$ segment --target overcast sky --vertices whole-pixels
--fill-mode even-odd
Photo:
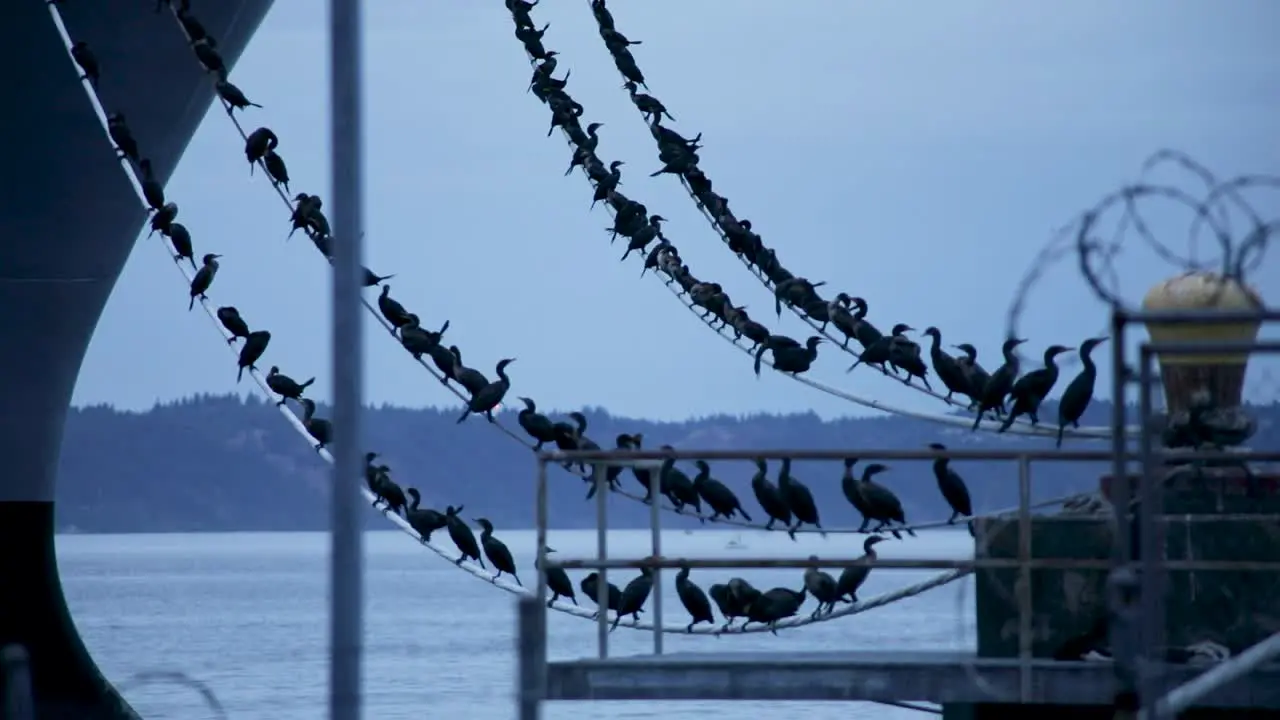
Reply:
[[[793,272],[867,298],[879,327],[938,325],[949,342],[973,341],[994,367],[1005,315],[1018,281],[1055,228],[1138,172],[1145,157],[1163,147],[1184,149],[1222,175],[1276,171],[1280,4],[1267,0],[1210,3],[1090,0],[1033,2],[877,3],[842,0],[730,3],[647,0],[612,3],[619,30],[644,44],[632,48],[653,93],[667,104],[685,135],[704,133],[703,168]],[[394,295],[433,325],[447,319],[468,363],[488,373],[497,359],[512,355],[514,388],[550,407],[604,406],[614,412],[659,418],[812,409],[829,416],[859,410],[774,374],[755,379],[748,360],[691,316],[666,290],[608,244],[606,214],[588,211],[591,191],[581,176],[561,177],[570,155],[560,137],[545,138],[550,113],[525,91],[530,71],[501,2],[366,2],[367,264],[382,274],[395,272]],[[238,136],[220,109],[211,111],[187,151],[167,192],[181,204],[198,249],[225,255],[211,297],[274,333],[267,360],[297,378],[319,375],[313,396],[329,395],[329,280],[325,263],[304,239],[285,242],[289,216],[262,176],[249,177]],[[186,284],[154,241],[138,243],[99,325],[77,386],[75,401],[144,409],[158,400],[235,390],[235,364],[203,315],[186,312]],[[647,178],[659,165],[650,139],[621,86],[584,0],[545,0],[533,14],[572,75],[569,90],[586,108],[584,120],[604,122],[601,158],[626,160],[625,192],[671,220],[666,230],[699,277],[715,281],[774,329],[801,338],[810,333],[794,317],[773,318],[771,296],[723,247],[672,177]],[[328,194],[327,45],[324,4],[279,0],[233,73],[232,80],[266,108],[245,113],[245,124],[275,129],[297,190]],[[1051,342],[1072,345],[1106,327],[1106,316],[1067,261],[1053,270],[1032,295],[1022,331],[1034,355]],[[369,322],[366,344],[368,400],[412,406],[457,404]],[[937,405],[871,372],[844,373],[851,359],[825,346],[813,376],[856,393],[918,410]],[[1130,299],[1174,270],[1132,242],[1119,262]],[[1150,218],[1181,252],[1189,216],[1153,205]],[[1270,303],[1280,298],[1280,260],[1272,260],[1255,281]],[[1280,203],[1264,196],[1259,205],[1274,218]]]

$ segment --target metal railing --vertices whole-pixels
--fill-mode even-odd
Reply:
[[[537,457],[537,567],[536,602],[521,606],[521,617],[542,636],[521,642],[522,696],[539,693],[539,678],[545,679],[546,647],[546,568],[587,569],[599,572],[598,595],[607,592],[609,569],[648,568],[652,571],[653,655],[663,655],[664,622],[661,574],[664,569],[805,568],[814,565],[809,558],[663,558],[660,473],[650,472],[650,555],[642,558],[609,558],[608,545],[608,467],[656,466],[662,460],[749,460],[753,459],[840,460],[852,455],[864,460],[929,460],[939,458],[1016,462],[1018,469],[1017,558],[875,560],[824,558],[818,564],[831,569],[861,566],[890,569],[1017,570],[1019,696],[1025,701],[1032,693],[1032,643],[1031,570],[1046,568],[1112,571],[1108,584],[1113,597],[1111,631],[1119,687],[1142,699],[1146,718],[1163,718],[1191,692],[1182,688],[1164,699],[1162,650],[1165,616],[1162,595],[1167,570],[1220,570],[1280,572],[1280,562],[1164,560],[1163,525],[1168,519],[1161,510],[1159,469],[1172,454],[1156,446],[1152,394],[1156,381],[1153,365],[1156,356],[1234,353],[1280,353],[1280,342],[1144,343],[1138,348],[1139,364],[1135,374],[1125,366],[1125,327],[1132,322],[1217,324],[1280,320],[1280,313],[1113,313],[1114,403],[1113,428],[1125,428],[1128,385],[1139,385],[1137,437],[1115,434],[1110,451],[1012,450],[871,450],[633,451],[541,452]],[[1036,559],[1031,556],[1032,464],[1046,462],[1111,462],[1114,541],[1111,559]],[[545,553],[548,527],[549,463],[589,463],[595,488],[597,537],[595,558],[551,558]],[[1177,452],[1177,461],[1280,462],[1280,451],[1261,452]],[[609,658],[609,617],[603,608],[598,617],[598,658]],[[1135,564],[1129,545],[1131,521],[1139,524],[1141,556]],[[1139,501],[1134,508],[1132,493],[1135,477]]]

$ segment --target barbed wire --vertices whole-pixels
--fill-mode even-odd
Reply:
[[[1249,275],[1263,265],[1272,235],[1280,230],[1280,218],[1266,220],[1250,196],[1260,191],[1280,191],[1280,175],[1248,174],[1222,179],[1185,152],[1162,148],[1143,162],[1138,179],[1113,190],[1054,233],[1019,282],[1007,314],[1006,333],[1015,337],[1031,293],[1054,265],[1071,258],[1095,298],[1112,308],[1132,308],[1124,299],[1117,262],[1130,238],[1135,234],[1147,250],[1179,272],[1212,272],[1240,284],[1246,283]],[[1152,229],[1147,206],[1155,202],[1188,213],[1185,252],[1179,252]],[[1171,181],[1154,181],[1151,175],[1168,167],[1197,182],[1200,188],[1190,189]],[[1199,256],[1207,232],[1219,252],[1205,260]],[[1218,293],[1232,284],[1223,282]],[[1237,233],[1235,227],[1248,228]]]

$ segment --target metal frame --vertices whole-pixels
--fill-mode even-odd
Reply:
[[[1015,461],[1018,465],[1018,559],[928,560],[822,560],[823,567],[839,568],[867,564],[883,568],[998,568],[1018,570],[1019,651],[1015,659],[985,659],[951,653],[871,654],[771,653],[663,654],[661,570],[685,565],[691,568],[807,567],[808,558],[670,559],[661,557],[661,512],[656,501],[650,511],[651,553],[647,558],[609,559],[606,468],[654,463],[661,459],[748,460],[756,457],[807,460],[840,460],[851,451],[635,451],[543,452],[537,456],[537,513],[538,567],[598,570],[604,587],[610,569],[650,567],[655,573],[655,590],[651,596],[654,638],[652,656],[610,658],[606,612],[599,615],[597,659],[549,663],[546,654],[546,587],[544,570],[539,571],[534,596],[520,600],[521,720],[537,719],[543,700],[622,699],[674,700],[697,699],[926,701],[967,703],[1018,700],[1023,703],[1111,704],[1120,689],[1143,699],[1143,718],[1165,718],[1212,693],[1212,704],[1225,707],[1280,707],[1280,666],[1258,667],[1280,654],[1280,639],[1202,674],[1198,668],[1166,664],[1156,653],[1164,631],[1163,572],[1170,570],[1280,571],[1280,562],[1164,561],[1157,467],[1166,454],[1156,447],[1150,422],[1156,355],[1280,353],[1280,342],[1142,343],[1136,379],[1125,363],[1125,330],[1128,324],[1227,323],[1280,321],[1280,312],[1236,313],[1134,313],[1116,310],[1112,316],[1115,410],[1111,426],[1118,429],[1109,452],[1041,450],[856,451],[860,459],[923,460],[938,458]],[[1031,542],[1031,467],[1034,461],[1111,461],[1117,544],[1111,561],[1032,559]],[[1030,571],[1039,568],[1108,569],[1117,599],[1130,584],[1139,589],[1137,604],[1116,603],[1112,627],[1115,663],[1063,663],[1031,658]],[[549,558],[545,552],[548,523],[548,464],[573,460],[591,464],[596,485],[597,549],[595,558]],[[1131,466],[1137,466],[1142,557],[1136,564],[1128,546]],[[1139,386],[1139,430],[1136,438],[1125,435],[1127,389],[1135,380]],[[1280,452],[1232,453],[1234,460],[1280,462]],[[1179,459],[1221,459],[1224,453],[1179,453]],[[653,497],[657,497],[658,476],[653,473]]]

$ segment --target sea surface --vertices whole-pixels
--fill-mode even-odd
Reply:
[[[147,720],[216,718],[193,687],[170,681],[145,681],[156,673],[185,673],[211,690],[233,720],[315,720],[327,715],[328,535],[323,533],[228,533],[143,535],[66,535],[58,538],[60,568],[70,607],[85,642],[108,678],[123,688],[125,697]],[[515,596],[457,569],[398,531],[367,533],[364,716],[378,720],[437,718],[492,720],[515,718]],[[666,651],[971,649],[976,645],[972,587],[966,579],[861,615],[780,633],[722,637],[666,636]],[[663,535],[663,555],[692,557],[857,555],[861,538],[803,536],[795,543],[780,532],[672,531]],[[549,703],[543,716],[551,720],[586,717],[686,719],[720,717],[712,702],[665,703]],[[929,718],[916,712],[858,703],[736,703],[732,710],[752,716],[802,716],[807,720]],[[972,552],[972,541],[964,534],[939,530],[905,542],[879,545],[883,557],[963,557]],[[594,623],[554,612],[549,626],[550,654],[557,660],[596,654]],[[801,570],[695,571],[692,578],[705,587],[739,573],[759,587],[800,586]],[[873,571],[861,595],[864,599],[929,577],[934,571]],[[552,531],[549,542],[564,556],[591,556],[596,548],[594,531]],[[617,531],[610,533],[611,556],[648,555],[648,531]],[[620,628],[610,636],[611,654],[649,653],[652,633]],[[501,533],[532,585],[533,532]],[[665,618],[674,625],[689,622],[671,586],[673,573],[664,573]],[[631,573],[611,573],[610,580],[621,586]],[[746,545],[745,549],[726,548],[731,539]]]

